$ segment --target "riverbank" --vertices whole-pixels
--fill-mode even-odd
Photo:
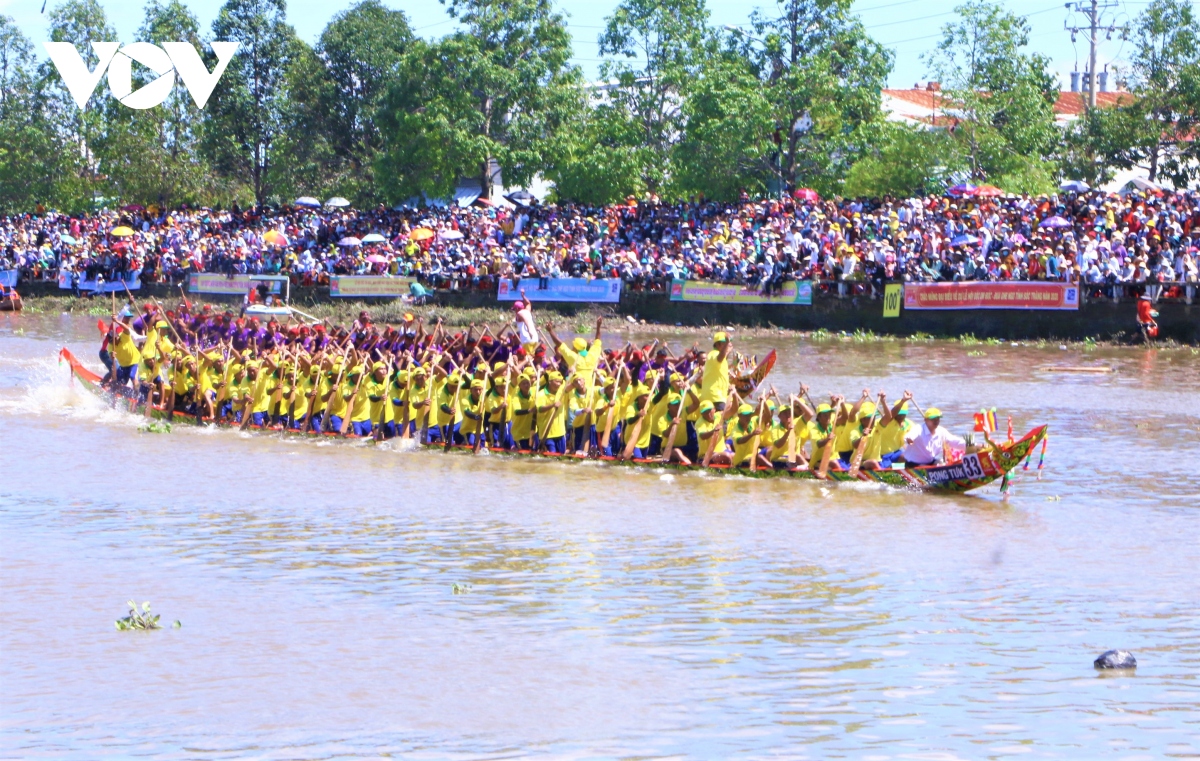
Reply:
[[[597,317],[605,317],[607,332],[625,333],[631,337],[648,335],[686,344],[694,342],[704,343],[714,330],[723,329],[737,336],[811,342],[816,344],[841,343],[851,344],[894,343],[924,344],[946,342],[984,352],[988,346],[1025,346],[1044,347],[1056,344],[1072,348],[1115,347],[1145,348],[1140,339],[1092,337],[1074,338],[1041,337],[1005,338],[969,331],[960,333],[915,331],[907,334],[875,331],[868,328],[851,330],[797,329],[778,326],[715,322],[700,325],[668,324],[622,314],[614,306],[566,305],[568,309],[556,309],[554,305],[535,305],[538,322],[550,319],[562,333],[587,333],[593,330]],[[497,307],[433,304],[417,307],[394,301],[369,303],[361,301],[331,300],[304,304],[299,307],[314,317],[348,325],[365,309],[377,323],[400,324],[408,313],[431,325],[440,317],[445,325],[456,330],[489,325],[495,330],[511,319],[511,311]],[[112,300],[77,298],[69,296],[27,297],[25,311],[30,314],[84,314],[97,317],[108,317]],[[1155,342],[1154,348],[1161,350],[1179,349],[1200,352],[1196,344],[1163,337]],[[215,310],[229,308],[230,303],[189,295],[192,304],[211,304]]]
[[[626,291],[618,304],[535,303],[535,313],[583,331],[598,316],[637,324],[639,330],[699,329],[702,333],[720,326],[762,334],[876,336],[898,339],[925,336],[958,340],[964,336],[984,340],[1031,342],[1086,342],[1141,345],[1136,328],[1136,301],[1089,300],[1077,310],[902,310],[897,318],[884,318],[882,301],[863,297],[842,298],[815,292],[812,305],[708,303],[672,301],[662,292]],[[414,307],[389,299],[348,300],[330,297],[328,288],[293,288],[292,303],[316,317],[348,323],[365,308],[380,322],[400,322],[407,311],[430,322],[439,316],[452,327],[502,323],[511,318],[506,304],[498,303],[493,293],[438,291],[427,306]],[[33,313],[69,312],[107,315],[111,301],[103,297],[75,299],[51,283],[22,285],[26,309]],[[1200,346],[1200,305],[1164,300],[1155,306],[1159,312],[1159,345]],[[172,303],[181,294],[177,286],[156,284],[145,286],[138,298],[155,297]],[[241,304],[240,296],[188,295],[193,302],[217,304],[224,308]]]

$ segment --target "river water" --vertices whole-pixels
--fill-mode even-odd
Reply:
[[[138,433],[138,423],[72,386],[54,354],[64,344],[95,366],[95,318],[0,315],[0,758],[195,759],[742,757],[909,759],[1193,757],[1200,753],[1200,361],[1190,350],[1070,350],[1042,347],[781,342],[772,381],[783,389],[805,380],[816,394],[884,385],[893,398],[909,387],[961,433],[983,403],[1011,416],[1019,432],[1044,421],[1052,432],[1043,479],[1030,467],[1004,499],[995,488],[958,497],[790,481],[729,478],[290,440],[177,425],[171,434]],[[145,600],[178,630],[117,632],[127,599]],[[1140,661],[1136,676],[1109,677],[1092,670],[1093,657],[1112,646],[1130,649]],[[1063,374],[1043,371],[1049,365],[1107,365],[1113,374]]]

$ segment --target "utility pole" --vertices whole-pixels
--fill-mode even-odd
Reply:
[[[1102,16],[1105,10],[1118,7],[1119,3],[1110,1],[1102,3],[1098,0],[1092,0],[1085,6],[1085,2],[1066,2],[1066,10],[1086,14],[1088,22],[1087,26],[1069,26],[1064,21],[1064,29],[1071,32],[1072,43],[1076,40],[1076,35],[1081,32],[1086,33],[1089,41],[1088,96],[1089,108],[1095,108],[1097,100],[1096,94],[1098,89],[1097,54],[1100,32],[1106,33],[1106,39],[1111,39],[1113,32],[1128,33],[1128,25],[1103,24]]]

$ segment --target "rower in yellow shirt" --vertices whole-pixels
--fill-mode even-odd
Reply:
[[[432,403],[432,388],[428,382],[428,372],[425,367],[418,365],[410,370],[408,389],[406,395],[407,421],[410,427],[408,435],[413,436],[421,434],[432,421],[431,407]]]
[[[483,435],[485,415],[484,402],[484,381],[480,379],[471,379],[468,389],[468,393],[464,396],[460,395],[460,405],[462,417],[462,421],[459,432],[468,445],[475,446],[477,439]]]
[[[491,447],[497,447],[508,449],[512,448],[509,379],[511,372],[507,363],[497,361],[493,367],[492,384],[484,396],[484,406],[487,424],[484,432],[489,438],[487,443]]]
[[[729,353],[731,345],[727,335],[723,330],[714,334],[713,349],[705,355],[701,380],[700,400],[712,402],[716,412],[723,412],[730,387]]]
[[[701,463],[705,457],[709,458],[708,464],[722,465],[729,466],[732,461],[724,434],[725,413],[718,413],[713,402],[709,401],[702,401],[698,408],[699,417],[696,422],[696,430]]]
[[[377,361],[372,364],[371,374],[365,379],[360,395],[365,394],[369,407],[368,413],[373,432],[377,439],[389,439],[395,436],[396,430],[392,406],[388,393],[390,373],[388,368],[382,361]]]
[[[808,425],[796,425],[795,412],[790,404],[781,407],[778,412],[778,421],[763,435],[769,450],[767,456],[775,469],[785,469],[789,467],[789,451],[794,452],[796,466],[802,468],[806,465],[803,449],[808,433]]]
[[[464,443],[460,431],[463,418],[460,403],[460,387],[462,380],[460,373],[456,370],[446,375],[445,380],[440,390],[435,393],[436,404],[435,413],[438,432],[441,443],[458,444]],[[435,367],[435,372],[441,369]]]
[[[552,371],[546,374],[546,388],[537,394],[537,406],[538,448],[553,454],[566,454],[566,410],[564,404],[565,382],[562,374],[557,371]]]
[[[528,368],[518,376],[516,392],[511,397],[512,422],[511,436],[517,449],[525,451],[533,449],[533,416],[535,409],[535,400],[532,389],[535,378],[534,373]]]

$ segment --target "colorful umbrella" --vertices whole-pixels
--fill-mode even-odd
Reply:
[[[1047,218],[1039,224],[1039,228],[1049,228],[1056,229],[1072,227],[1072,223],[1061,216],[1056,215]]]
[[[377,233],[370,233],[362,238],[362,243],[382,243],[387,241],[381,234]]]
[[[138,212],[143,211],[145,207],[141,205],[137,204],[128,204],[120,208],[121,210],[131,212]]]
[[[975,195],[978,190],[977,186],[967,183],[960,183],[948,189],[948,194],[952,196],[967,197]]]
[[[129,226],[119,226],[112,229],[110,233],[112,236],[119,237],[133,236],[134,232]]]
[[[996,186],[984,184],[978,187],[975,194],[977,197],[990,198],[999,197],[1004,195],[1004,191]]]
[[[69,245],[76,245],[78,241],[72,236],[64,234],[60,236],[60,240],[65,243]]]
[[[366,261],[373,264],[378,264],[385,263],[389,260],[384,256],[376,254],[367,257]]]
[[[299,197],[293,203],[293,205],[303,207],[319,208],[322,204],[319,200],[313,197]]]
[[[417,242],[423,241],[434,237],[435,233],[432,229],[426,228],[417,228],[412,230],[409,236],[410,240]]]
[[[819,195],[815,190],[808,188],[801,188],[794,191],[793,196],[796,200],[798,200],[815,203],[819,201]]]
[[[978,237],[971,235],[964,234],[955,237],[951,242],[951,246],[975,245],[981,241]]]
[[[267,232],[263,237],[264,242],[270,245],[281,246],[285,246],[289,244],[289,240],[282,232],[273,229]]]

